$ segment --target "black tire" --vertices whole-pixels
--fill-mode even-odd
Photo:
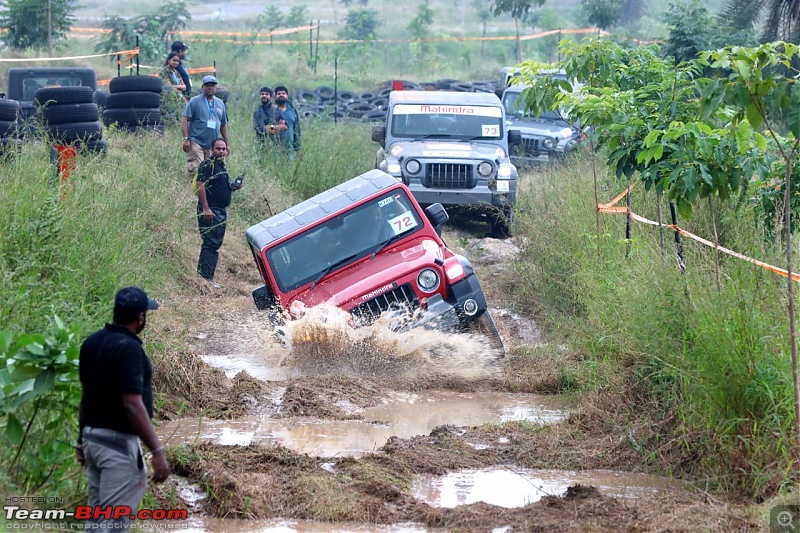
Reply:
[[[10,121],[2,120],[0,123],[0,137],[4,138],[11,137],[18,137],[18,132],[19,124],[15,121]]]
[[[25,120],[35,114],[36,108],[34,104],[29,102],[19,102],[19,116],[20,120]]]
[[[162,119],[160,109],[156,108],[136,108],[114,109],[107,109],[103,111],[103,123],[107,125],[114,124],[139,126],[140,125],[145,125],[162,124]]]
[[[498,238],[503,238],[511,235],[511,229],[514,219],[514,209],[511,207],[505,207],[501,209],[495,208],[493,212],[488,215],[490,220],[491,228],[491,236]]]
[[[231,95],[230,91],[226,88],[224,88],[218,87],[215,93],[215,96],[227,104],[228,100],[229,100]]]
[[[500,357],[504,357],[506,353],[504,345],[494,322],[487,309],[480,317],[469,323],[468,330],[470,333],[485,336],[490,346],[497,351]]]
[[[301,89],[297,91],[295,96],[295,100],[299,103],[318,105],[323,101],[316,92],[308,89]]]
[[[356,113],[360,116],[367,112],[372,111],[377,109],[377,106],[367,101],[358,100],[349,103],[346,107],[347,112]]]
[[[94,91],[93,96],[93,102],[100,108],[105,108],[107,100],[109,93],[105,91],[99,89]]]
[[[370,101],[376,98],[376,94],[372,92],[366,91],[368,92],[363,92],[358,95],[358,99],[368,101]]]
[[[376,108],[383,109],[388,105],[388,98],[386,97],[378,97],[374,99],[371,102]]]
[[[161,93],[163,89],[163,82],[161,78],[157,76],[148,76],[140,75],[138,76],[124,76],[111,79],[109,86],[109,90],[111,94],[125,92],[148,91],[148,92]]]
[[[81,154],[105,154],[107,151],[107,141],[104,139],[98,139],[94,140],[79,140],[75,142],[75,146]]]
[[[48,126],[47,131],[54,140],[67,143],[73,143],[79,140],[89,141],[92,140],[98,140],[102,138],[102,131],[99,122],[84,122],[82,123],[68,123]]]
[[[82,104],[72,104],[48,105],[42,108],[42,117],[45,123],[49,125],[71,123],[94,122],[98,122],[99,113],[97,104],[93,103],[84,103]]]
[[[451,84],[451,90],[459,92],[473,92],[473,84],[468,82],[457,82]]]
[[[86,86],[68,86],[66,87],[49,87],[36,90],[34,97],[34,101],[40,106],[49,105],[56,105],[76,103],[92,103],[94,90],[90,87]]]
[[[340,91],[337,95],[337,99],[339,102],[348,103],[352,101],[355,97],[354,93],[349,91]]]
[[[363,114],[361,117],[362,120],[368,122],[385,122],[387,115],[387,111],[378,109],[374,109],[376,110],[369,111]]]
[[[440,79],[435,81],[435,89],[439,91],[446,91],[451,89],[452,84],[460,82],[460,80],[454,79]]]
[[[20,112],[20,103],[15,100],[4,99],[0,99],[0,121],[15,121],[19,118]]]
[[[392,91],[391,87],[382,90],[376,95],[379,97],[383,97],[388,99],[389,96]]]
[[[105,107],[107,109],[144,108],[152,108],[159,107],[161,100],[161,94],[150,91],[127,91],[108,95]]]
[[[315,89],[315,93],[320,97],[321,101],[327,101],[333,98],[335,90],[331,87],[325,86],[320,86]]]

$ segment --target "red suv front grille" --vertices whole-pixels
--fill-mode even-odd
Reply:
[[[419,302],[410,284],[407,283],[399,287],[360,304],[349,311],[357,326],[363,326],[368,325],[375,321],[384,311],[405,309],[412,311],[419,307]]]

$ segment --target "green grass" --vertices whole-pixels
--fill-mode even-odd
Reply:
[[[625,216],[601,215],[598,233],[589,160],[572,161],[571,165],[525,175],[527,191],[520,205],[519,230],[529,241],[524,259],[517,264],[519,297],[550,331],[556,331],[592,363],[585,366],[597,387],[608,385],[608,375],[629,368],[657,399],[663,416],[675,415],[682,421],[668,447],[686,443],[701,451],[700,472],[719,477],[719,487],[751,495],[764,495],[789,481],[793,407],[784,279],[743,261],[726,257],[721,259],[720,286],[717,290],[713,249],[684,238],[686,273],[677,268],[672,232],[666,232],[662,251],[658,229],[633,222],[631,241],[625,241]],[[725,246],[779,266],[783,265],[781,250],[768,243],[747,207],[737,213],[730,205],[713,205]],[[700,236],[712,235],[708,207],[700,205],[692,221],[678,220],[681,226]],[[632,210],[653,220],[657,216],[655,195],[634,188]],[[610,200],[628,184],[599,177],[600,203]],[[668,213],[667,203],[662,203],[662,212]]]

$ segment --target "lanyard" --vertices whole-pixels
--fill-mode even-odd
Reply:
[[[215,101],[214,99],[213,104],[209,104],[209,103],[208,99],[204,99],[209,111],[209,119],[213,119],[216,118],[215,115]]]

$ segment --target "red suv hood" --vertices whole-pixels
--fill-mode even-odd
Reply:
[[[436,259],[443,260],[442,249],[436,241],[425,237],[405,243],[400,243],[383,251],[371,260],[367,256],[324,279],[311,290],[307,288],[297,293],[288,303],[298,300],[309,307],[315,306],[329,301],[338,307],[347,310],[363,302],[389,291],[406,282],[413,282],[418,272],[425,267],[432,267],[442,276],[444,271],[434,263]],[[416,292],[416,284],[412,283]],[[399,261],[398,254],[403,258]]]

